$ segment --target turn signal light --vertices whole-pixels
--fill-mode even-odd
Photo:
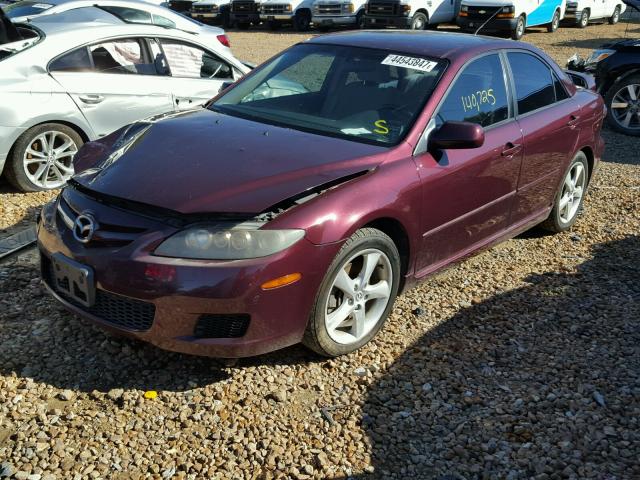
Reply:
[[[464,11],[461,11],[457,14],[461,17],[467,17],[468,15],[468,13]]]
[[[269,290],[278,288],[292,284],[300,280],[302,276],[301,273],[294,273],[286,275],[271,280],[264,283],[260,286],[264,290]]]
[[[515,13],[500,13],[495,17],[498,18],[515,18]]]

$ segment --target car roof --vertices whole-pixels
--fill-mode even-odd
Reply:
[[[499,38],[453,32],[376,30],[372,31],[363,30],[338,33],[319,36],[309,40],[307,43],[324,44],[371,48],[427,56],[427,57],[453,59],[475,53],[502,48],[521,48],[527,44]]]

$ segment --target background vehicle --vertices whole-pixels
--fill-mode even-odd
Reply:
[[[364,27],[364,16],[366,0],[355,0],[351,1],[345,0],[317,0],[313,2],[312,11],[312,21],[315,26],[322,30],[326,30],[334,26],[352,26],[358,28]]]
[[[0,172],[4,169],[5,177],[18,188],[28,191],[61,187],[73,172],[72,163],[73,156],[82,143],[102,137],[131,122],[156,114],[195,108],[216,94],[225,82],[234,81],[249,70],[226,49],[213,49],[192,33],[149,25],[124,25],[112,15],[98,8],[86,7],[32,21],[31,26],[16,25],[21,29],[30,33],[34,38],[13,51],[6,45],[0,47],[0,76],[3,80],[0,88]],[[92,18],[93,22],[77,23],[71,22],[85,15]]]
[[[265,0],[260,5],[260,20],[264,23],[271,29],[276,29],[285,24],[292,24],[297,31],[309,31],[312,19],[312,6],[313,0]]]
[[[556,31],[565,14],[566,6],[566,0],[546,0],[542,2],[534,0],[462,0],[456,23],[465,31],[474,31],[487,22],[482,29],[483,32],[510,32],[512,39],[520,40],[528,27],[545,26],[550,33]]]
[[[585,71],[595,76],[597,89],[604,98],[608,110],[607,117],[608,124],[615,130],[629,135],[640,136],[640,39],[624,39],[604,44],[585,59],[575,56],[570,59],[567,66],[570,70]],[[640,1],[626,0],[625,3],[640,13]]]
[[[216,23],[221,24],[225,28],[230,28],[230,9],[231,5],[229,0],[201,0],[195,2],[192,4],[190,14],[193,19],[206,23]]]
[[[619,20],[621,15],[626,9],[626,5],[620,0],[568,0],[566,6],[566,11],[563,23],[570,25],[575,25],[581,28],[585,28],[591,21],[602,21],[606,20],[611,24],[616,24]]]
[[[169,0],[166,6],[170,9],[179,13],[183,14],[188,15],[192,8],[193,0]]]
[[[423,30],[430,25],[452,22],[455,20],[459,5],[459,0],[368,0],[365,7],[364,26],[370,28],[391,26],[399,28],[407,28],[417,30]]]
[[[24,0],[7,8],[9,17],[15,22],[23,22],[44,16],[57,14],[80,8],[94,6],[104,10],[126,23],[154,24],[162,27],[178,29],[195,34],[201,37],[200,41],[217,50],[221,48],[228,49],[230,45],[224,31],[218,28],[209,26],[166,8],[143,1],[133,0],[53,0],[49,3],[37,3],[30,0]],[[27,15],[18,16],[23,13]],[[47,4],[50,7],[44,8]]]
[[[260,3],[253,0],[231,0],[230,17],[230,23],[240,29],[248,29],[252,24],[257,26],[260,22]]]

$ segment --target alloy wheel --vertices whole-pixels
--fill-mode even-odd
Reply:
[[[577,213],[585,190],[586,182],[585,168],[581,162],[576,162],[570,169],[565,178],[559,203],[559,207],[558,211],[560,219],[565,224],[571,222]]]
[[[614,121],[624,128],[632,130],[640,131],[640,84],[628,84],[616,92],[612,99],[610,107]]]
[[[384,313],[391,298],[393,281],[393,272],[390,261],[386,254],[380,250],[373,248],[368,248],[354,254],[341,266],[333,280],[325,307],[324,321],[327,333],[332,340],[340,344],[346,345],[358,342],[370,332],[377,325]]]
[[[24,154],[23,163],[25,174],[31,182],[41,188],[48,189],[61,187],[74,174],[73,159],[78,150],[76,143],[67,134],[57,131],[47,131],[37,135],[30,143]]]

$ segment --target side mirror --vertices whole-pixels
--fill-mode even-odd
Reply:
[[[447,121],[438,129],[431,134],[429,141],[430,148],[439,149],[467,149],[480,147],[484,144],[485,136],[483,128],[478,124],[466,122]]]

